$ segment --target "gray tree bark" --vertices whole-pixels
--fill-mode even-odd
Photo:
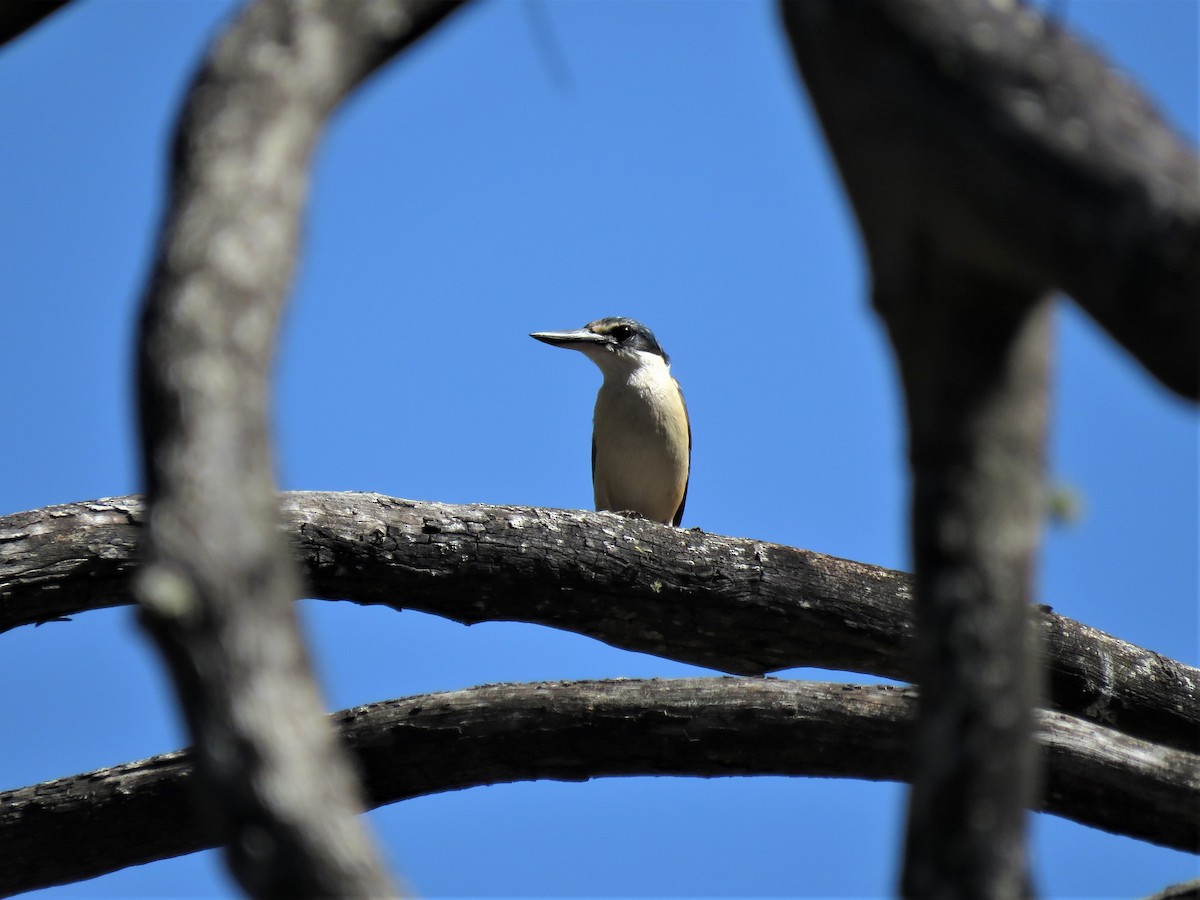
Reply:
[[[311,153],[325,122],[339,101],[378,66],[440,22],[457,3],[406,0],[349,3],[331,0],[254,0],[214,44],[188,94],[174,137],[169,203],[143,305],[137,349],[138,412],[148,512],[141,570],[135,585],[143,622],[170,671],[197,754],[197,773],[208,789],[199,793],[217,820],[234,877],[251,896],[391,896],[397,893],[359,819],[360,792],[326,721],[290,603],[301,586],[280,533],[267,422],[268,384],[278,323],[294,267]]]
[[[361,768],[372,807],[449,789],[536,779],[579,781],[597,777],[640,775],[700,776],[781,775],[906,780],[914,701],[912,689],[758,679],[700,678],[494,685],[377,703],[342,711],[333,717]],[[0,894],[92,877],[116,869],[214,846],[217,835],[192,812],[189,795],[194,786],[191,754],[183,751],[0,794]],[[1200,756],[1150,744],[1059,713],[1041,712],[1038,719],[1039,749],[1046,760],[1048,777],[1037,808],[1100,828],[1184,850],[1200,850]]]
[[[771,543],[666,527],[604,513],[530,508],[417,502],[370,494],[290,491],[281,495],[286,533],[306,578],[305,596],[422,611],[468,624],[486,621],[531,622],[583,634],[612,645],[736,674],[756,675],[803,665],[911,681],[912,604],[911,577],[901,572]],[[92,609],[127,603],[144,511],[138,497],[124,497],[70,504],[0,517],[0,630],[59,619]],[[1042,607],[1032,611],[1044,649],[1049,683],[1047,699],[1057,710],[1167,746],[1200,753],[1200,670],[1121,640]]]
[[[1031,8],[974,0],[784,0],[781,13],[797,63],[856,211],[871,265],[874,304],[888,328],[905,391],[913,487],[911,518],[916,590],[915,676],[922,689],[902,881],[903,893],[917,898],[1016,897],[1032,894],[1025,849],[1025,806],[1037,788],[1030,728],[1039,687],[1027,620],[1037,548],[1047,408],[1050,334],[1046,296],[1065,290],[1164,384],[1190,399],[1200,398],[1200,182],[1195,154],[1165,125],[1145,99],[1094,53]]]

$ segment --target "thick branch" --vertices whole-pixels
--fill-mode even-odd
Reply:
[[[0,7],[0,47],[18,37],[70,2],[70,0],[6,0]]]
[[[254,0],[213,46],[189,93],[175,134],[169,205],[143,306],[137,352],[140,437],[148,506],[144,567],[135,586],[143,622],[169,667],[197,753],[197,772],[208,788],[202,796],[221,825],[233,873],[247,893],[258,896],[391,895],[395,892],[358,818],[359,799],[352,774],[325,720],[290,602],[301,585],[280,532],[267,421],[268,387],[275,337],[295,259],[311,153],[327,117],[346,94],[382,63],[440,22],[458,4],[425,0],[377,0],[373,2]]]
[[[1050,336],[1047,298],[1054,289],[1066,290],[1165,384],[1188,397],[1200,399],[1200,183],[1196,156],[1161,121],[1146,101],[1097,56],[1024,5],[958,0],[794,0],[781,7],[789,40],[859,219],[871,263],[874,303],[887,325],[905,388],[913,481],[911,514],[916,591],[915,679],[922,689],[901,890],[910,897],[1015,897],[1030,894],[1023,815],[1036,778],[1029,727],[1038,687],[1026,622],[1037,549],[1047,408]]]
[[[939,252],[1044,290],[1059,289],[1069,294],[1161,382],[1186,397],[1200,400],[1200,161],[1136,87],[1089,48],[1030,6],[962,0],[784,0],[781,10],[799,66],[859,218],[877,286],[910,282],[916,242],[933,241]]]
[[[908,808],[903,893],[912,898],[1014,897],[1031,891],[1025,847],[1026,811],[1038,781],[1032,737],[1033,710],[1041,702],[1039,654],[1028,622],[1045,489],[1042,476],[1048,405],[1050,357],[1050,306],[1026,288],[946,258],[929,248],[915,283],[877,287],[876,302],[887,324],[905,388],[912,484],[911,528],[915,573],[914,679],[922,692],[913,750],[915,762]]]
[[[1171,885],[1143,900],[1200,900],[1200,879],[1194,879],[1187,882]]]
[[[913,704],[911,690],[774,680],[700,679],[497,685],[373,704],[340,712],[333,717],[361,764],[372,806],[464,787],[537,779],[575,781],[618,775],[685,775],[706,777],[762,774],[904,780]],[[0,892],[8,893],[92,877],[114,869],[211,847],[217,838],[192,813],[188,799],[192,779],[189,754],[180,752],[0,794]],[[1041,713],[1040,738],[1049,776],[1039,808],[1092,826],[1186,850],[1200,850],[1200,758],[1153,745],[1056,713]]]
[[[281,495],[286,525],[308,577],[310,596],[420,610],[468,624],[496,620],[532,622],[581,633],[613,645],[738,674],[757,674],[806,665],[904,679],[911,628],[910,579],[903,573],[770,543],[674,529],[604,513],[414,502],[371,494],[292,492]],[[138,497],[126,497],[63,505],[0,517],[0,631],[127,602],[143,513]],[[1049,699],[1058,709],[1160,743],[1200,752],[1200,671],[1120,640],[1043,608],[1040,619],[1049,676]]]

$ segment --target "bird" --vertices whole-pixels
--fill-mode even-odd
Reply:
[[[596,509],[637,514],[648,520],[679,527],[683,515],[689,484],[692,437],[689,418],[681,388],[670,372],[670,360],[648,327],[629,317],[604,317],[573,331],[533,332],[530,336],[549,345],[581,351],[599,367],[604,377],[594,408],[592,443],[592,476]]]

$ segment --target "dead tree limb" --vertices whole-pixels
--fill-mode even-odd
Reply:
[[[1011,288],[981,273],[963,271],[949,260],[929,261],[925,281],[892,298],[890,289],[875,291],[900,363],[907,401],[912,479],[911,527],[915,569],[915,680],[922,692],[912,753],[916,762],[908,805],[903,890],[908,897],[1009,897],[1031,891],[1025,847],[1026,810],[1037,791],[1037,761],[1032,740],[1033,712],[1040,701],[1040,657],[1029,622],[1044,489],[1042,478],[1048,399],[1050,324],[1048,304],[1021,287]],[[961,301],[968,295],[979,307]]]
[[[360,764],[372,806],[465,787],[538,779],[577,781],[606,776],[671,775],[709,777],[764,774],[904,781],[913,707],[911,689],[757,679],[702,678],[495,685],[378,703],[342,711],[333,717]],[[0,893],[5,894],[88,878],[120,868],[212,847],[217,837],[192,811],[187,797],[194,786],[189,753],[183,751],[0,794]],[[1146,743],[1058,713],[1042,712],[1039,721],[1040,744],[1049,776],[1038,808],[1095,827],[1185,850],[1200,850],[1200,757]]]
[[[871,261],[876,288],[908,283],[907,273],[920,264],[921,234],[952,258],[967,259],[1015,281],[1067,293],[1164,385],[1192,401],[1200,397],[1200,157],[1157,112],[1153,102],[1118,70],[1058,24],[1023,3],[991,3],[980,0],[869,0],[853,4],[781,0],[784,22],[803,75],[854,206]]]
[[[911,517],[916,589],[916,681],[923,687],[901,889],[914,897],[1014,897],[1032,893],[1025,853],[1024,807],[1037,787],[1029,726],[1039,687],[1026,619],[1037,547],[1048,396],[1050,332],[1047,296],[1065,290],[1164,384],[1188,398],[1200,399],[1200,183],[1195,154],[1166,126],[1143,97],[1093,52],[1025,6],[965,0],[798,0],[782,4],[783,20],[798,65],[856,211],[871,265],[874,303],[888,328],[905,391],[913,484]]]
[[[342,98],[381,64],[439,23],[458,4],[425,0],[379,0],[372,2],[254,0],[213,45],[188,95],[174,137],[169,204],[142,309],[137,355],[141,453],[149,508],[143,567],[135,588],[144,625],[167,663],[192,737],[210,811],[218,818],[234,876],[254,896],[394,895],[394,890],[356,813],[361,805],[353,777],[323,716],[290,601],[299,594],[299,580],[280,534],[266,410],[276,330],[295,262],[310,156],[327,118]]]
[[[1194,879],[1187,882],[1171,885],[1142,900],[1200,900],[1200,879]]]
[[[292,492],[281,494],[286,528],[307,578],[307,596],[424,611],[467,624],[497,620],[531,622],[583,634],[613,645],[737,674],[758,674],[801,666],[846,670],[910,681],[911,581],[904,573],[766,542],[668,528],[604,513],[479,505],[462,506],[401,500],[375,494]],[[0,517],[0,631],[129,602],[129,581],[138,562],[137,543],[145,512],[138,497],[125,497],[68,504]],[[1042,608],[1038,613],[1049,679],[1048,699],[1058,709],[1157,743],[1200,753],[1200,671]]]
[[[0,6],[0,47],[19,36],[68,4],[71,0],[9,0]]]

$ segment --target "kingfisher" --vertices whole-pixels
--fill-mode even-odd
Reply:
[[[573,331],[539,332],[529,335],[544,343],[581,351],[599,367],[603,375],[594,410],[591,459],[596,510],[637,513],[651,521],[679,526],[684,512],[690,475],[691,429],[685,402],[678,382],[670,374],[669,359],[648,327],[633,318],[606,316]]]

